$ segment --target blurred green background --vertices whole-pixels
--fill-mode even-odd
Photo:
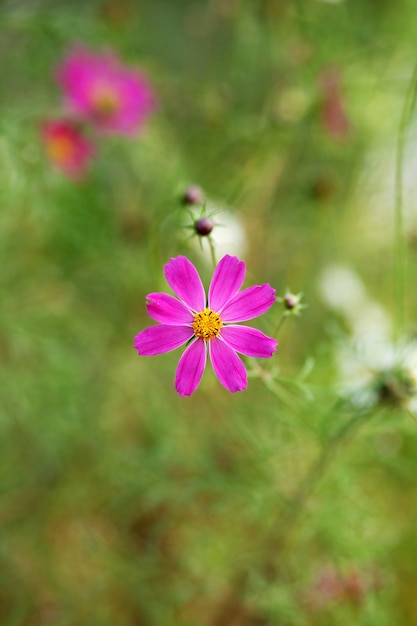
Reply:
[[[417,424],[392,379],[380,386],[371,410],[356,409],[361,422],[350,428],[355,409],[337,401],[345,372],[340,366],[359,322],[378,307],[382,344],[395,340],[397,261],[394,239],[394,180],[396,145],[402,109],[417,55],[417,13],[414,0],[355,0],[104,0],[90,1],[2,0],[0,7],[0,442],[0,625],[7,626],[301,626],[314,625],[409,626],[417,623]],[[179,351],[154,358],[140,358],[132,348],[134,335],[148,325],[144,295],[166,288],[162,268],[172,255],[186,254],[197,264],[207,285],[212,271],[184,228],[188,218],[179,198],[189,183],[199,184],[215,209],[225,207],[246,232],[247,285],[270,282],[282,296],[288,288],[302,295],[308,307],[281,327],[278,353],[267,367],[279,368],[276,385],[252,376],[247,392],[231,395],[221,387],[209,367],[198,390],[191,398],[179,399],[172,384]],[[74,184],[47,161],[38,131],[43,119],[61,114],[61,99],[53,72],[75,42],[95,50],[114,49],[127,64],[145,69],[158,96],[158,108],[138,138],[106,138],[86,181]],[[407,260],[406,325],[400,332],[412,333],[417,300],[414,285],[417,276],[414,127],[411,122],[404,156],[404,248]],[[359,288],[361,308],[342,281],[324,289],[322,277],[340,266]],[[271,335],[283,310],[279,303],[257,325]],[[370,317],[365,335],[380,326]],[[378,367],[371,366],[363,380],[365,385]],[[304,368],[311,371],[303,384],[298,377]]]

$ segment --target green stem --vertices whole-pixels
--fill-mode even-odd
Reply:
[[[274,555],[281,552],[289,538],[294,526],[304,511],[317,486],[328,470],[333,459],[337,448],[344,444],[355,431],[365,420],[366,416],[365,412],[358,411],[346,422],[328,439],[317,458],[312,464],[301,481],[293,496],[287,503],[288,509],[282,516],[281,522],[274,527],[273,534],[267,541],[267,554]],[[267,577],[275,576],[276,572],[275,558],[264,563],[264,570]],[[343,409],[345,404],[344,400],[338,400],[329,413],[333,415],[336,411]]]
[[[293,507],[297,512],[301,512],[307,499],[324,474],[333,457],[334,450],[345,441],[364,420],[364,414],[358,411],[349,421],[342,425],[338,431],[330,437],[325,446],[322,450],[319,456],[313,464],[304,478],[293,500]],[[332,410],[332,414],[336,411],[338,407],[343,408],[339,401]]]
[[[404,222],[403,211],[403,176],[404,154],[407,130],[412,113],[414,109],[416,100],[417,78],[417,64],[416,62],[404,101],[400,122],[397,140],[395,179],[395,231],[395,274],[394,278],[395,282],[396,326],[397,339],[403,333],[405,318],[405,291],[406,277],[405,254]]]
[[[281,316],[278,322],[274,335],[274,337],[277,337],[279,332],[283,326],[284,323],[289,316],[287,312],[285,311],[284,311]]]
[[[208,241],[210,250],[211,260],[213,265],[213,269],[215,269],[217,264],[215,253],[215,250],[214,243],[211,236],[210,235],[207,237]]]

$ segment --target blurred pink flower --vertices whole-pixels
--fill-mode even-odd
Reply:
[[[321,113],[323,127],[330,136],[336,140],[343,140],[349,135],[351,127],[345,108],[345,101],[341,86],[341,77],[339,72],[335,69],[328,69],[320,76],[320,87],[322,92]]]
[[[181,397],[191,395],[199,386],[209,354],[214,371],[222,386],[232,392],[241,391],[247,387],[247,372],[236,352],[253,357],[270,358],[277,348],[277,341],[267,336],[257,329],[235,323],[255,318],[265,312],[275,303],[275,290],[268,284],[258,285],[239,291],[245,278],[246,265],[236,257],[225,254],[215,269],[209,289],[207,299],[202,282],[194,265],[184,255],[174,258],[164,267],[166,280],[178,298],[159,292],[147,295],[147,310],[150,317],[160,323],[144,330],[136,336],[134,346],[140,355],[152,356],[168,352],[187,343],[186,348],[179,361],[176,373],[175,388]]]
[[[156,105],[156,98],[146,78],[139,72],[125,67],[114,53],[105,53],[97,54],[85,48],[77,47],[70,52],[58,69],[57,76],[58,81],[63,90],[67,105],[72,113],[90,122],[99,130],[104,132],[130,134],[138,130],[144,123]]]
[[[343,594],[343,580],[341,574],[335,569],[331,567],[318,571],[317,576],[308,590],[307,598],[310,608],[315,611],[319,611],[325,608],[329,605],[340,600]]]
[[[78,124],[66,119],[59,119],[57,120],[48,120],[42,125],[41,132],[42,139],[47,154],[52,163],[60,169],[64,174],[73,179],[79,179],[83,177],[95,153],[94,145],[83,134]]]
[[[327,567],[317,572],[317,576],[308,592],[308,603],[313,611],[321,611],[326,609],[336,603],[345,603],[357,606],[361,605],[365,600],[367,594],[377,587],[377,579],[372,573],[366,570],[353,568],[345,572],[340,571],[334,567]]]

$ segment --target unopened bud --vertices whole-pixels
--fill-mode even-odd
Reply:
[[[183,195],[182,200],[183,204],[188,205],[197,205],[202,204],[204,199],[204,195],[202,189],[196,185],[190,185],[186,190]]]
[[[285,306],[288,310],[291,310],[295,308],[299,303],[299,297],[293,294],[289,293],[283,297],[283,301]]]
[[[214,227],[214,222],[208,217],[202,217],[196,221],[194,225],[195,231],[198,235],[203,236],[208,236],[212,231]]]
[[[288,291],[281,297],[277,297],[277,301],[283,304],[285,310],[283,315],[292,315],[299,316],[301,312],[307,306],[302,303],[302,293],[294,294]]]

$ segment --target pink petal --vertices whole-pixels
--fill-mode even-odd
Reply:
[[[208,299],[209,307],[219,313],[226,303],[238,292],[242,285],[245,278],[246,270],[246,266],[244,262],[233,256],[225,255],[220,261],[215,269],[211,282],[209,290]]]
[[[147,304],[147,312],[151,318],[161,323],[169,325],[190,325],[193,321],[194,317],[188,308],[181,302],[179,300],[168,294],[158,292],[149,294],[146,296]]]
[[[191,343],[185,351],[179,361],[176,372],[175,388],[181,397],[186,396],[190,396],[196,390],[199,385],[206,365],[207,353],[205,342],[201,339],[198,339]]]
[[[245,355],[252,357],[269,358],[276,350],[278,343],[275,339],[269,337],[257,329],[246,326],[223,326],[221,330],[221,337],[228,346],[234,350]]]
[[[204,309],[206,304],[204,288],[198,273],[194,265],[184,256],[180,256],[171,259],[169,263],[165,265],[164,270],[166,279],[169,285],[176,295],[192,310],[198,312]]]
[[[185,326],[174,326],[161,324],[149,327],[138,334],[135,338],[134,347],[138,350],[138,354],[142,356],[153,356],[171,351],[187,342],[193,336],[193,332],[192,328]]]
[[[247,385],[247,372],[242,362],[233,349],[220,339],[214,338],[209,343],[209,347],[211,362],[216,375],[220,381],[221,385],[233,393],[239,391],[246,389]]]
[[[231,322],[238,322],[248,320],[258,316],[266,312],[275,302],[275,290],[268,284],[263,284],[250,287],[240,292],[231,299],[222,310],[221,315],[222,321],[226,323]]]
[[[146,77],[140,73],[127,70],[120,75],[119,84],[119,91],[121,102],[121,110],[114,120],[118,127],[114,129],[129,134],[142,126],[150,114],[156,108],[156,97]]]
[[[84,47],[77,47],[71,50],[57,70],[57,78],[58,82],[62,88],[67,103],[74,113],[88,116],[91,112],[90,91],[91,84],[95,80],[97,76],[109,71],[109,67],[114,63],[108,56],[101,58]]]

